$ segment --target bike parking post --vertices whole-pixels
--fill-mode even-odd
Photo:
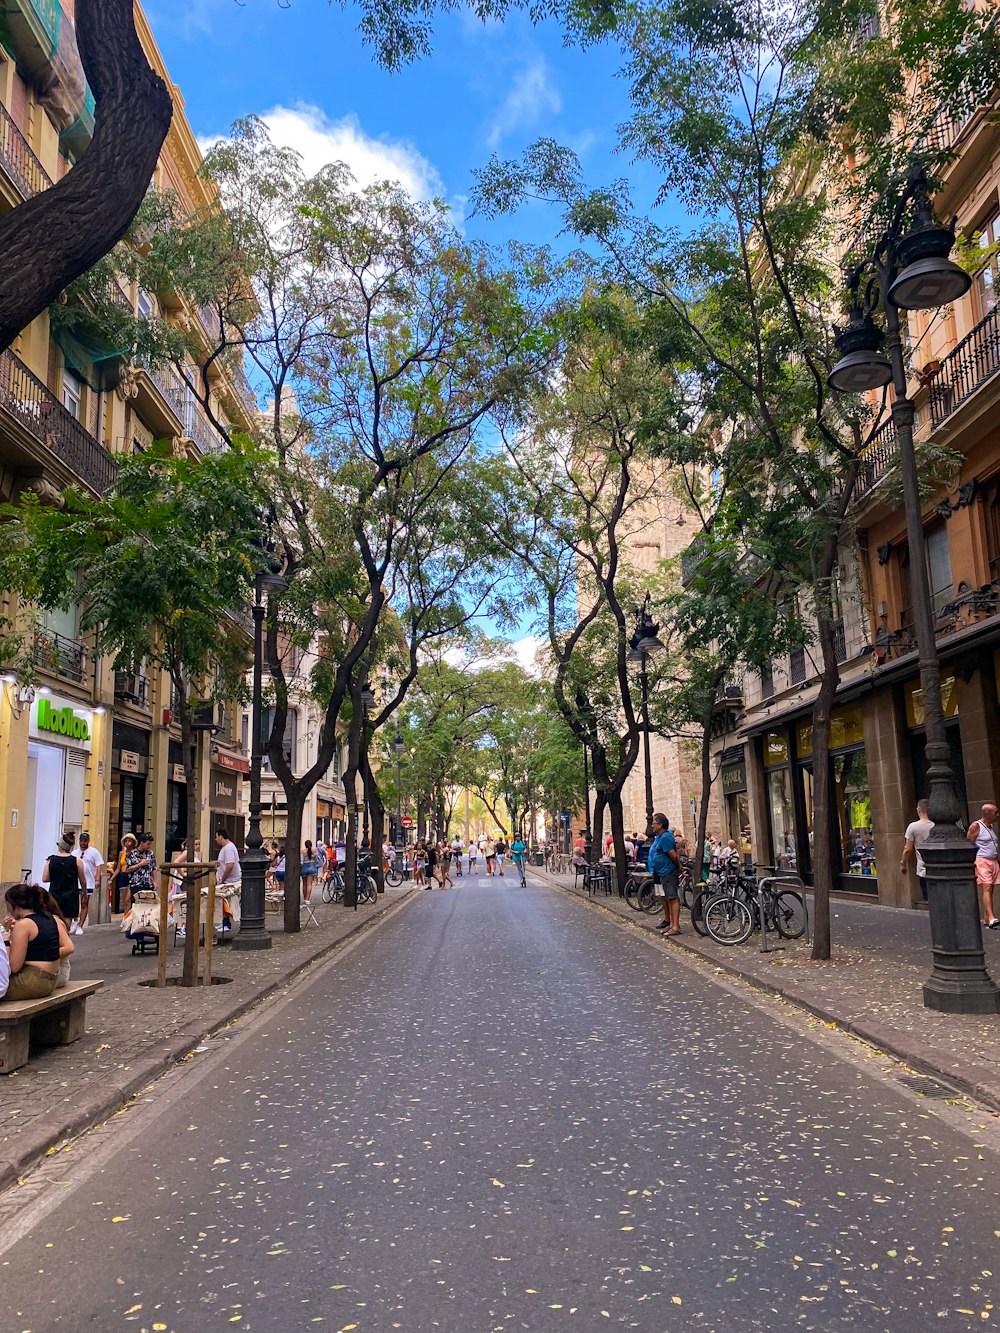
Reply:
[[[768,942],[767,931],[765,885],[772,885],[774,881],[773,877],[768,877],[758,882],[758,909],[760,914],[761,936],[762,941],[760,950],[762,954],[783,949],[784,945],[779,945],[773,950]]]

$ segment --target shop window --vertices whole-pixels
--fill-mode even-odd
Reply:
[[[775,867],[780,870],[797,871],[797,864],[791,774],[787,767],[770,771],[767,775],[767,792]]]
[[[983,266],[977,274],[975,281],[977,316],[981,319],[994,309],[997,299],[998,275],[998,258],[995,248],[1000,242],[1000,213],[993,213],[982,225],[978,232],[978,241],[980,249],[985,255]]]
[[[866,752],[863,748],[833,756],[834,804],[837,816],[843,866],[846,873],[853,876],[872,877],[876,875],[875,853]]]
[[[995,581],[1000,580],[1000,479],[993,482],[986,493],[983,506],[986,549],[989,566],[990,580]]]

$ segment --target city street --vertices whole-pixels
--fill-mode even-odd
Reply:
[[[138,1105],[41,1168],[46,1185],[0,1198],[5,1327],[20,1333],[116,1327],[183,1333],[223,1330],[488,1333],[509,1329],[761,1330],[958,1328],[994,1322],[1000,1175],[990,1119],[919,1096],[849,1038],[710,974],[661,941],[620,926],[608,914],[537,882],[521,889],[510,871],[505,879],[460,879],[455,891],[418,893],[377,931],[362,936],[274,1007],[236,1027],[154,1088]]]

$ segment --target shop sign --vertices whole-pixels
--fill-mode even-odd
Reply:
[[[92,729],[93,715],[91,710],[80,708],[72,703],[56,696],[42,695],[35,700],[29,716],[29,734],[36,739],[57,740],[68,747],[90,751],[92,747]]]
[[[833,750],[851,745],[864,744],[863,710],[860,703],[852,705],[847,705],[831,712],[829,748]],[[811,720],[799,722],[796,732],[797,755],[801,758],[811,755],[813,751],[813,728]]]
[[[247,775],[251,772],[249,761],[241,756],[233,755],[220,750],[214,755],[214,762],[221,768]]]
[[[238,779],[233,775],[213,767],[211,774],[211,809],[215,811],[233,813],[237,812],[237,791]]]
[[[726,794],[747,791],[746,767],[745,762],[739,762],[723,766],[722,771],[722,780],[723,790]]]
[[[119,768],[121,772],[138,775],[140,773],[141,761],[141,757],[138,753],[130,751],[120,750]]]
[[[171,767],[171,780],[176,783],[186,783],[186,772],[183,764],[174,763]]]

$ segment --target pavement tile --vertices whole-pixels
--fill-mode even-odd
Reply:
[[[897,1057],[920,1072],[936,1077],[996,1110],[1000,1110],[1000,1015],[946,1015],[924,1008],[921,987],[931,969],[929,926],[926,911],[899,909],[839,899],[832,906],[833,959],[828,963],[812,963],[807,942],[782,942],[772,953],[762,954],[757,934],[743,946],[728,947],[698,936],[691,927],[689,913],[682,911],[682,936],[663,943],[665,947],[676,945],[758,988],[772,992]],[[657,918],[633,912],[622,898],[602,894],[592,899],[567,876],[535,873],[539,878],[628,920],[635,927],[656,933]],[[1000,980],[1000,930],[984,933],[987,963],[994,978]]]
[[[215,948],[212,974],[232,979],[229,984],[193,989],[170,987],[160,990],[138,984],[156,974],[156,955],[134,957],[117,924],[87,927],[85,935],[74,937],[73,980],[104,979],[105,986],[87,1001],[87,1034],[75,1044],[33,1052],[27,1065],[0,1080],[0,1189],[13,1182],[26,1168],[54,1145],[109,1116],[158,1073],[196,1047],[201,1039],[229,1022],[407,897],[411,889],[387,890],[377,903],[352,910],[339,905],[316,903],[318,927],[308,926],[297,935],[286,935],[267,921],[273,942],[271,950],[235,954],[226,946]],[[169,974],[180,975],[182,945],[171,950]]]

